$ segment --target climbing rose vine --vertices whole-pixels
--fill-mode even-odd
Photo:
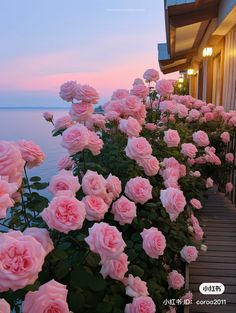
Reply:
[[[10,305],[16,312],[31,313],[35,312],[134,313],[176,312],[176,308],[167,306],[166,299],[192,299],[192,292],[185,287],[185,264],[196,261],[200,250],[206,250],[203,231],[197,216],[205,201],[205,191],[219,181],[223,182],[227,193],[231,192],[233,187],[227,180],[227,175],[234,163],[234,154],[225,150],[236,127],[236,112],[225,112],[223,108],[188,96],[173,95],[173,81],[159,79],[159,72],[149,68],[143,75],[144,80],[136,78],[130,90],[118,89],[114,91],[109,101],[102,106],[104,114],[99,114],[94,111],[100,95],[93,87],[73,81],[67,82],[60,87],[60,97],[68,103],[68,114],[55,120],[52,112],[44,112],[44,119],[52,124],[52,136],[60,136],[66,154],[57,161],[58,173],[47,183],[37,176],[30,177],[30,169],[41,164],[46,156],[33,141],[21,140],[17,142],[0,141],[0,215],[1,221],[0,250],[0,312],[10,312]],[[45,196],[45,187],[51,195],[48,200]]]

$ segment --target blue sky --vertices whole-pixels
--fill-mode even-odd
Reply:
[[[1,40],[0,55],[0,106],[61,106],[65,104],[58,96],[58,92],[60,84],[70,79],[89,84],[98,90],[102,102],[106,100],[115,88],[130,88],[134,78],[141,76],[146,68],[158,68],[157,42],[165,42],[165,33],[163,0],[118,0],[42,0],[38,1],[32,0],[9,0],[0,2],[0,36]]]

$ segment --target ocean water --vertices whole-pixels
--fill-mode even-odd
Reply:
[[[54,126],[50,123],[45,121],[42,115],[46,110],[45,109],[0,109],[0,140],[16,141],[20,139],[32,140],[41,147],[47,157],[41,166],[28,170],[29,177],[30,176],[40,175],[44,181],[49,181],[51,176],[58,172],[56,164],[59,158],[68,152],[60,146],[61,137],[52,137],[51,132]],[[69,112],[65,109],[47,109],[47,110],[54,113],[55,118],[62,116]]]

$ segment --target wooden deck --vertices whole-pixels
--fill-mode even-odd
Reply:
[[[208,247],[207,252],[200,252],[197,262],[193,262],[189,267],[189,287],[193,292],[194,297],[193,302],[185,312],[196,313],[219,313],[236,313],[236,208],[224,195],[214,190],[212,190],[204,207],[201,211],[200,219],[206,238],[205,243]],[[199,285],[204,282],[222,282],[225,286],[225,292],[221,295],[202,295],[199,291]],[[198,300],[213,300],[215,299],[224,299],[228,303],[217,305],[197,305],[195,301]]]

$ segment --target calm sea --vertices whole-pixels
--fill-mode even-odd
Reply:
[[[42,115],[46,110],[44,109],[0,109],[0,140],[5,140],[16,141],[20,139],[32,140],[39,145],[46,155],[46,159],[42,165],[28,171],[30,176],[38,175],[41,176],[44,181],[49,181],[51,176],[57,173],[56,163],[60,157],[66,154],[66,150],[60,146],[61,138],[59,137],[52,137],[51,132],[53,128],[51,123],[45,121]],[[47,111],[53,112],[56,118],[64,115],[68,113],[68,111],[64,109],[47,109]]]

